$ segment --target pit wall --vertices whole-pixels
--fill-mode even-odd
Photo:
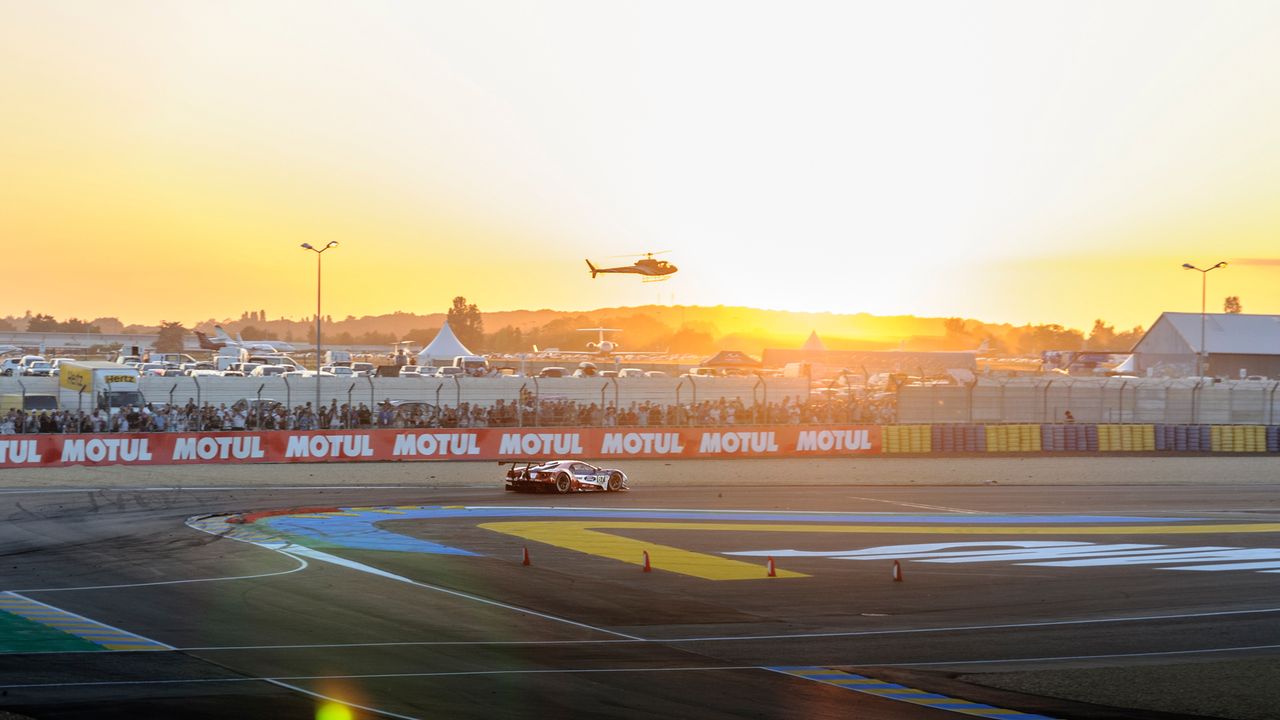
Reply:
[[[454,460],[480,461],[569,458],[621,459],[771,457],[840,457],[890,455],[1110,453],[1280,453],[1280,426],[1107,424],[924,425],[874,426],[850,425],[803,425],[678,428],[394,429],[306,432],[276,431],[256,432],[132,433],[97,435],[0,435],[0,469],[12,468],[120,465],[151,465]]]

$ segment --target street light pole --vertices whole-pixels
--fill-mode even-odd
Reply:
[[[318,420],[321,403],[321,375],[320,371],[321,365],[321,263],[322,255],[325,251],[338,245],[338,241],[331,241],[322,248],[317,248],[308,243],[302,243],[301,247],[316,253],[317,265],[316,326],[315,338],[316,344],[315,361],[316,385],[316,398],[313,414]],[[313,429],[321,429],[317,427]]]
[[[1197,378],[1203,377],[1203,362],[1205,354],[1206,332],[1206,316],[1207,275],[1210,271],[1227,266],[1228,262],[1220,262],[1204,270],[1189,263],[1183,263],[1182,268],[1200,272],[1202,276],[1202,293],[1201,328],[1199,350],[1197,354],[1196,371]]]

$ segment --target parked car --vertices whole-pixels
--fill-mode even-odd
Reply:
[[[618,373],[618,377],[622,378],[641,377],[645,377],[645,371],[638,368],[622,368]]]
[[[328,374],[333,376],[350,378],[356,376],[353,370],[350,366],[340,365],[323,365],[320,369],[323,374]]]
[[[350,366],[356,377],[368,377],[373,374],[375,367],[373,363],[363,362],[353,362]]]
[[[416,415],[423,417],[429,417],[438,413],[439,408],[433,404],[420,401],[398,400],[390,400],[389,403],[392,407],[395,413],[397,422],[403,422],[408,421]]]
[[[156,363],[141,363],[138,368],[140,375],[145,376],[150,376],[154,377],[163,376],[166,369],[163,363],[156,362]]]
[[[290,367],[283,365],[260,365],[252,370],[248,375],[252,377],[269,377],[282,375],[290,371]]]
[[[40,376],[47,377],[52,375],[53,369],[52,364],[44,360],[39,360],[30,363],[25,366],[22,373],[25,376]]]
[[[536,377],[543,378],[559,378],[564,377],[568,374],[564,367],[552,366],[541,368]]]
[[[439,378],[460,377],[466,375],[466,371],[463,367],[447,366],[436,368],[435,377]]]
[[[400,366],[398,373],[399,377],[404,377],[419,378],[424,376],[421,373],[422,367],[415,365]]]

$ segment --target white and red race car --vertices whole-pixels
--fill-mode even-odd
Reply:
[[[579,460],[553,460],[549,461],[530,460],[526,461],[501,461],[499,465],[510,464],[514,466],[506,472],[505,489],[509,491],[568,493],[582,491],[624,491],[628,489],[628,478],[621,470],[597,467]]]

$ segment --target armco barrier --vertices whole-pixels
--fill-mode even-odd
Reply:
[[[141,465],[453,460],[545,459],[566,457],[618,458],[834,457],[880,453],[880,427],[843,425],[786,425],[776,426],[693,428],[557,428],[554,432],[543,429],[372,430],[297,432],[148,433],[97,435],[17,435],[0,438],[0,468],[59,467],[75,465]]]
[[[1280,426],[1108,424],[1078,424],[827,426],[807,425],[695,428],[646,428],[466,429],[169,433],[86,435],[13,435],[0,437],[0,469],[81,465],[136,465],[453,460],[485,460],[563,457],[608,458],[833,457],[882,454],[1029,453],[1144,453],[1151,452],[1280,454]]]

